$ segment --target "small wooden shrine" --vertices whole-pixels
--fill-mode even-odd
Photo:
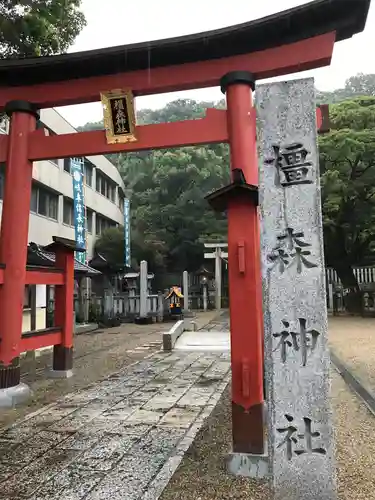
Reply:
[[[172,286],[174,287],[171,287],[169,292],[166,297],[166,300],[169,300],[169,309],[170,315],[174,317],[177,316],[181,316],[182,312],[182,303],[181,303],[184,299],[184,297],[181,291],[181,288],[177,286]]]

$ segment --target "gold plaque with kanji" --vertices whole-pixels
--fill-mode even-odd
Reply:
[[[101,100],[104,112],[104,125],[108,144],[132,142],[136,141],[135,130],[136,130],[135,123],[134,100],[133,93],[129,90],[120,89],[102,93],[101,94]]]

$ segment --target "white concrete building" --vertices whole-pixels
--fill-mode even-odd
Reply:
[[[29,242],[34,242],[41,245],[46,245],[52,242],[52,236],[59,236],[74,239],[75,235],[73,213],[73,186],[69,159],[54,159],[52,160],[35,162],[33,166],[33,181],[29,227]],[[105,229],[112,226],[123,225],[124,195],[124,185],[117,169],[105,156],[85,157],[84,172],[84,183],[86,214],[87,255],[88,260],[92,257],[95,239]],[[51,134],[64,134],[77,132],[56,110],[52,109],[41,110],[41,121]],[[0,217],[2,210],[2,201],[4,190],[4,166],[0,166]],[[4,126],[0,132],[5,133]]]

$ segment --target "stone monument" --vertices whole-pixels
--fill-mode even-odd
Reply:
[[[189,310],[189,280],[188,271],[184,271],[183,274],[183,294],[184,298],[183,303],[183,309],[184,315],[188,315],[190,311]]]
[[[333,437],[329,396],[330,383],[329,374],[330,361],[327,340],[327,322],[322,223],[315,107],[314,79],[288,81],[257,86],[256,96],[259,125],[260,173],[260,200],[261,210],[266,379],[268,398],[268,415],[269,462],[275,500],[335,500],[336,494]]]
[[[143,320],[147,318],[148,314],[148,266],[147,261],[143,260],[140,263],[139,285],[140,287],[140,308],[139,317]]]

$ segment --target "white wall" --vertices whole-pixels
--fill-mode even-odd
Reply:
[[[77,133],[76,129],[70,124],[54,109],[43,109],[41,112],[40,118],[43,123],[57,134]],[[121,177],[115,165],[114,165],[104,156],[87,156],[87,159],[90,161],[106,175],[118,184],[123,191],[124,185]]]

